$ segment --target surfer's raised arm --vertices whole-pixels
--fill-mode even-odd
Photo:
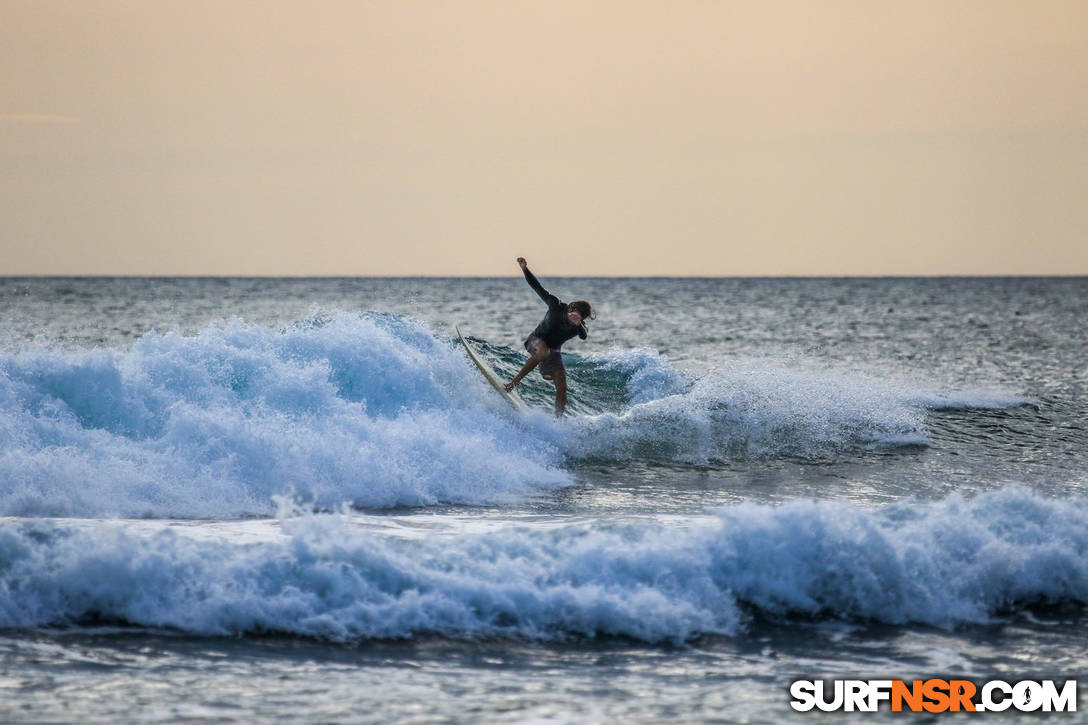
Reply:
[[[550,306],[556,305],[560,302],[557,297],[551,294],[546,291],[528,268],[525,258],[521,257],[516,259],[523,271],[526,280],[535,292],[536,291],[543,301]]]

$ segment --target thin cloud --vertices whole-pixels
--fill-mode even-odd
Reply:
[[[0,122],[34,124],[75,124],[84,122],[83,118],[72,116],[56,114],[5,113],[0,113]]]

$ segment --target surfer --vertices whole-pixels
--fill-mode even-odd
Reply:
[[[512,391],[525,376],[539,365],[541,374],[544,379],[553,381],[556,389],[555,414],[560,418],[565,412],[567,387],[566,374],[560,349],[563,343],[577,335],[583,340],[587,338],[585,320],[596,318],[589,303],[584,300],[577,300],[567,304],[545,290],[528,268],[525,258],[519,257],[517,261],[523,271],[526,281],[548,306],[546,315],[524,342],[525,348],[531,356],[514,378],[504,386],[507,391]]]

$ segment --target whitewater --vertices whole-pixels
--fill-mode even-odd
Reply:
[[[501,376],[511,377],[525,358],[518,342],[542,313],[523,281],[512,279],[283,280],[277,279],[0,279],[5,324],[0,344],[0,651],[8,697],[0,716],[27,722],[187,719],[293,721],[316,713],[330,721],[717,720],[775,721],[788,717],[787,684],[800,677],[1077,676],[1088,660],[1082,610],[1088,599],[1088,525],[1085,410],[1088,286],[1084,279],[754,280],[563,279],[551,285],[593,300],[601,313],[586,342],[566,346],[571,392],[567,419],[550,416],[551,386],[533,373],[521,390],[533,413],[514,415],[473,368],[452,333],[457,323]],[[304,669],[316,678],[303,689],[282,688]],[[106,690],[148,706],[127,712]]]

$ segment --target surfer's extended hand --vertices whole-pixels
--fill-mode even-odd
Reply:
[[[525,269],[527,265],[526,259],[523,257],[518,257],[516,261],[522,269]]]
[[[509,382],[504,385],[504,389],[508,392],[512,392],[515,387],[516,387],[516,383],[512,382]]]

